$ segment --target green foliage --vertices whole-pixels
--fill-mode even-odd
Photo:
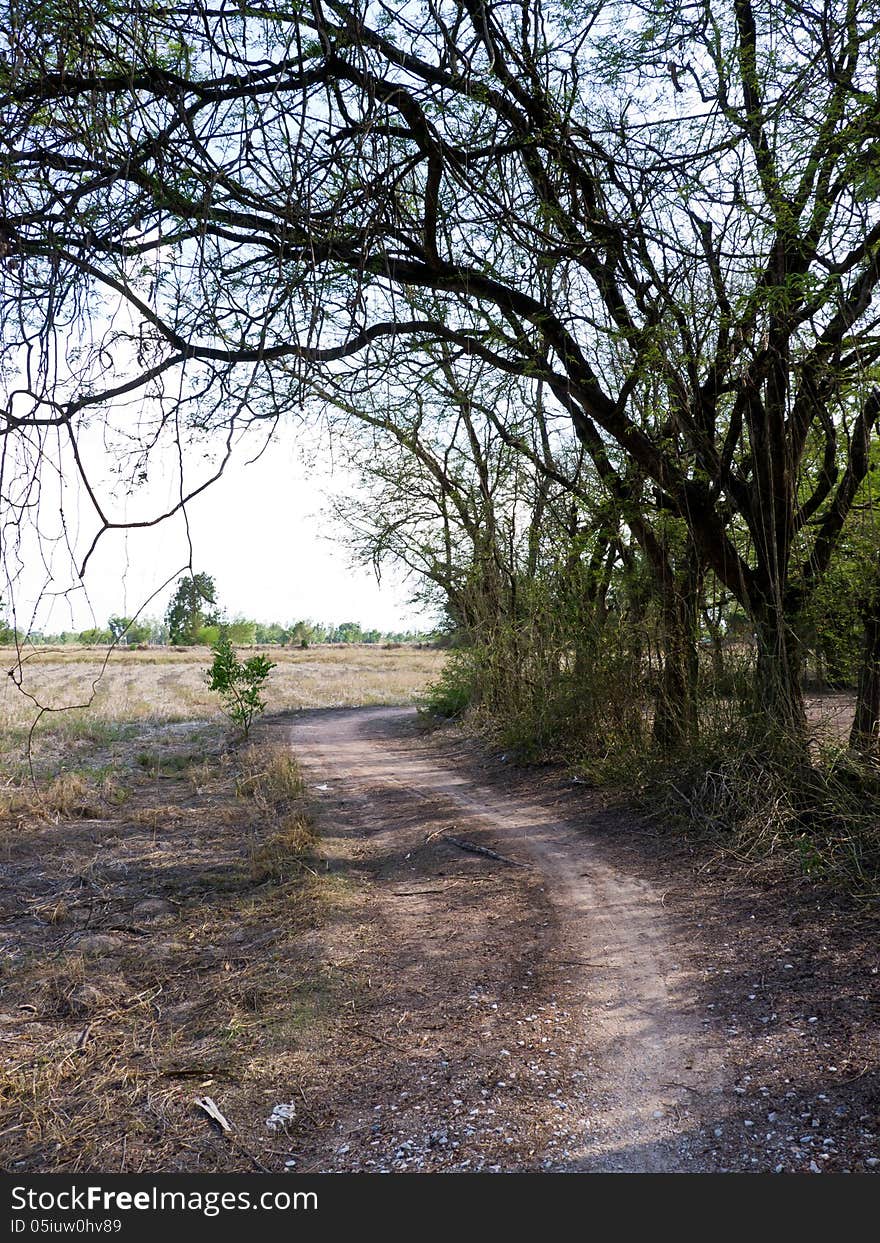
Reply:
[[[149,642],[152,636],[152,628],[150,623],[145,621],[137,621],[127,617],[117,615],[110,618],[108,622],[108,629],[114,642],[121,642],[133,645]]]
[[[256,655],[243,662],[239,661],[228,634],[222,633],[212,648],[213,661],[206,673],[206,679],[210,690],[215,691],[220,695],[223,711],[242,731],[246,739],[254,718],[265,710],[266,704],[260,695],[271,670],[276,664],[263,655]]]
[[[332,632],[327,641],[334,643],[359,643],[364,641],[363,632],[361,626],[357,623],[349,621],[339,624]]]
[[[800,620],[804,641],[815,653],[818,680],[835,685],[853,685],[857,678],[863,643],[863,616],[872,573],[872,543],[868,536],[850,529],[845,532],[825,574],[817,586]]]
[[[267,623],[255,622],[254,627],[254,638],[250,641],[262,645],[284,645],[288,640],[289,630],[277,622]]]
[[[205,606],[216,605],[216,588],[213,578],[205,573],[197,573],[178,580],[177,587],[165,615],[170,642],[174,645],[185,645],[199,642],[198,633],[205,626],[215,626],[220,622],[217,608],[210,609]]]
[[[204,621],[192,629],[192,618],[183,631],[177,630],[176,645],[199,645],[214,647],[224,628],[233,643],[242,646],[265,645],[288,645],[301,648],[328,642],[411,643],[436,642],[437,636],[421,632],[381,632],[377,630],[362,630],[358,623],[346,623],[335,627],[309,620],[301,620],[286,626],[273,622],[267,624],[239,617],[225,623],[220,620],[219,611],[203,612]],[[110,616],[107,629],[95,628],[85,631],[43,632],[36,629],[18,639],[33,645],[73,645],[117,642],[132,647],[148,643],[159,645],[174,643],[167,620],[146,617],[136,622],[121,614]],[[15,643],[15,631],[5,623],[0,608],[0,645]]]
[[[460,649],[453,652],[445,664],[440,677],[426,688],[424,702],[424,711],[434,716],[444,719],[458,719],[463,715],[477,694],[477,679],[473,652]]]
[[[283,641],[299,647],[307,647],[312,644],[326,642],[329,632],[328,628],[312,621],[303,619],[294,623],[286,633]]]
[[[129,644],[134,645],[146,644],[152,640],[152,628],[149,622],[143,622],[133,621],[128,628],[125,636]]]
[[[77,637],[79,643],[90,646],[95,645],[108,645],[114,640],[110,630],[94,627],[85,630],[79,633]]]
[[[253,645],[256,641],[257,623],[243,618],[237,618],[227,623],[226,630],[231,641],[235,644],[247,646]]]

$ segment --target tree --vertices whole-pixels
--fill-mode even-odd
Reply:
[[[485,684],[480,693],[484,702],[520,698],[527,683],[547,694],[554,666],[563,666],[573,652],[584,702],[615,573],[639,561],[646,571],[657,606],[652,620],[660,631],[659,670],[646,670],[645,689],[657,683],[652,731],[662,749],[675,749],[697,730],[698,616],[704,570],[684,524],[654,505],[642,482],[625,468],[608,487],[609,455],[597,457],[573,437],[568,419],[546,401],[543,387],[500,374],[482,360],[456,356],[444,342],[435,348],[426,346],[417,360],[398,360],[394,383],[402,385],[399,398],[378,386],[368,372],[357,385],[349,372],[342,385],[326,385],[322,391],[340,412],[335,425],[337,451],[362,478],[361,496],[335,504],[352,550],[377,570],[385,559],[395,559],[421,581],[417,598],[424,603],[439,596],[462,641],[479,645],[483,654],[471,669],[497,669],[501,682],[494,695]],[[533,662],[544,666],[538,677]]]
[[[863,637],[863,654],[859,671],[856,710],[850,736],[850,745],[855,752],[876,762],[880,759],[880,549],[875,554],[873,579],[866,587],[861,601],[864,632]]]
[[[287,642],[300,647],[307,647],[314,643],[324,643],[329,641],[330,633],[330,628],[320,623],[302,618],[291,625],[287,633]]]
[[[199,631],[219,624],[218,610],[206,608],[216,604],[216,590],[213,578],[205,573],[197,573],[180,578],[165,615],[170,641],[174,646],[197,643]]]
[[[252,646],[256,641],[257,623],[240,617],[225,623],[225,628],[232,643],[237,645]]]
[[[109,645],[112,641],[112,636],[110,630],[97,627],[93,627],[80,632],[76,638],[76,641],[86,646]]]
[[[264,685],[275,663],[262,655],[255,655],[242,663],[238,658],[228,634],[223,632],[212,648],[213,661],[206,674],[209,689],[219,693],[224,711],[234,723],[239,726],[246,740],[254,718],[265,710],[266,704],[261,696]]]
[[[255,623],[254,639],[258,644],[281,645],[287,642],[289,637],[289,630],[275,621],[269,624]]]
[[[110,618],[108,622],[108,630],[114,643],[124,642],[133,645],[145,643],[150,640],[152,632],[150,624],[146,622],[139,622],[133,619],[116,615]]]
[[[336,626],[329,637],[328,642],[349,644],[362,642],[362,631],[361,627],[357,622],[342,622]]]
[[[358,355],[380,369],[392,357],[438,342],[537,384],[566,412],[608,489],[637,519],[641,496],[685,526],[689,545],[680,575],[668,548],[656,549],[655,574],[670,586],[666,626],[687,632],[687,573],[713,574],[747,614],[757,643],[756,702],[773,725],[798,737],[804,730],[797,620],[827,570],[862,478],[880,411],[876,293],[880,281],[878,3],[829,0],[819,16],[803,4],[755,5],[752,0],[672,0],[659,6],[541,1],[525,6],[440,0],[427,8],[324,0],[273,12],[236,7],[95,5],[84,22],[76,9],[23,0],[10,17],[0,95],[6,363],[14,364],[24,343],[38,343],[47,364],[12,396],[6,420],[26,456],[56,428],[74,443],[90,412],[150,385],[164,426],[191,437],[222,426],[228,447],[241,418],[267,417],[304,399],[322,368],[338,378]],[[134,327],[119,317],[57,367],[55,322],[83,313],[96,297],[126,301]],[[114,525],[76,458],[101,531]]]
[[[418,597],[424,603],[431,588],[446,610],[462,655],[449,669],[441,697],[458,710],[468,701],[511,737],[602,750],[613,732],[606,678],[610,631],[626,658],[616,663],[627,690],[615,696],[630,707],[626,733],[642,732],[656,670],[651,668],[656,649],[643,642],[641,659],[635,648],[648,623],[642,606],[637,627],[631,627],[630,586],[637,576],[623,570],[643,557],[625,526],[618,502],[604,491],[587,453],[569,433],[565,419],[546,410],[540,392],[496,374],[480,360],[453,357],[442,347],[421,357],[417,384],[405,383],[399,398],[366,380],[358,394],[332,394],[340,414],[335,429],[337,449],[348,471],[361,477],[358,493],[336,505],[348,531],[346,542],[358,559],[377,568],[394,559],[416,577]],[[690,687],[673,685],[670,672],[680,667],[668,636],[656,687],[655,732],[662,747],[676,746],[689,721],[681,697]],[[671,549],[670,519],[640,517],[639,532]],[[672,710],[670,687],[679,692]]]

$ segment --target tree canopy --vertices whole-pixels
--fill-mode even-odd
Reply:
[[[751,0],[586,4],[432,0],[424,6],[330,0],[283,5],[159,7],[125,1],[24,0],[7,14],[0,82],[4,367],[13,376],[4,428],[16,441],[18,481],[57,438],[71,455],[96,514],[98,534],[117,522],[98,493],[78,444],[97,410],[126,438],[135,476],[162,433],[186,437],[221,428],[227,451],[237,427],[299,405],[321,388],[399,376],[403,357],[440,345],[543,390],[568,419],[607,491],[636,524],[647,487],[653,509],[684,522],[697,557],[748,614],[759,644],[758,690],[769,712],[791,724],[802,718],[792,624],[821,581],[870,465],[869,441],[879,418],[877,285],[880,280],[880,6],[873,0],[757,5]],[[135,393],[151,399],[132,414]]]
[[[219,620],[214,579],[206,573],[197,573],[181,577],[178,581],[175,593],[169,603],[165,616],[170,642],[175,645],[192,644],[205,641],[202,631],[218,627]],[[216,641],[217,636],[212,634],[209,641]]]

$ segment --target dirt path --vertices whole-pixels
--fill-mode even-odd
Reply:
[[[689,963],[684,931],[666,916],[662,893],[608,861],[601,843],[586,831],[583,802],[575,821],[570,810],[539,794],[531,797],[482,782],[472,768],[413,732],[414,713],[410,709],[372,708],[302,714],[289,728],[290,741],[330,815],[362,839],[360,854],[375,883],[376,920],[388,929],[388,954],[395,957],[404,943],[411,961],[429,964],[436,958],[436,937],[443,934],[443,911],[432,920],[426,880],[449,876],[450,866],[493,874],[505,889],[526,884],[537,904],[531,918],[549,926],[539,951],[545,959],[526,973],[546,976],[554,1019],[554,1070],[564,1065],[567,1090],[550,1090],[547,1108],[567,1114],[565,1130],[534,1165],[546,1169],[657,1171],[709,1169],[704,1120],[714,1115],[721,1081],[719,1044],[695,1008],[694,967]],[[509,1081],[520,1077],[547,1075],[534,1060],[535,1042],[515,1038],[538,1015],[511,1015],[503,1053]],[[480,912],[471,909],[450,932],[466,954],[481,942]],[[511,863],[460,850],[448,837],[495,851]],[[439,1031],[440,1045],[462,1039],[460,1030]],[[486,920],[497,919],[488,893],[483,910]],[[526,1106],[508,1095],[509,1113]],[[401,877],[411,877],[408,889],[401,889]],[[527,1107],[536,1111],[534,1092]]]
[[[264,719],[253,746],[229,749],[215,724],[154,725],[89,756],[92,769],[64,772],[37,803],[23,790],[8,805],[0,861],[0,1167],[15,1172],[417,1172],[651,1170],[880,1172],[880,917],[790,865],[768,867],[622,811],[557,767],[517,769],[454,729],[424,734],[412,711],[366,708],[303,711]],[[225,1135],[193,1101],[208,1091],[235,1129]],[[289,756],[292,747],[305,767],[307,790]]]

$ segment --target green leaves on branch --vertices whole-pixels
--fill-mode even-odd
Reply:
[[[216,588],[213,577],[205,573],[194,573],[180,578],[165,615],[170,641],[174,645],[189,645],[201,642],[215,643],[220,632],[210,633],[210,628],[219,626],[219,611],[216,606]],[[215,605],[209,610],[208,605]]]
[[[260,694],[275,663],[262,655],[256,655],[243,662],[239,661],[228,634],[223,633],[212,648],[213,662],[206,673],[207,687],[220,695],[222,709],[247,739],[253,719],[265,710],[266,704]]]

